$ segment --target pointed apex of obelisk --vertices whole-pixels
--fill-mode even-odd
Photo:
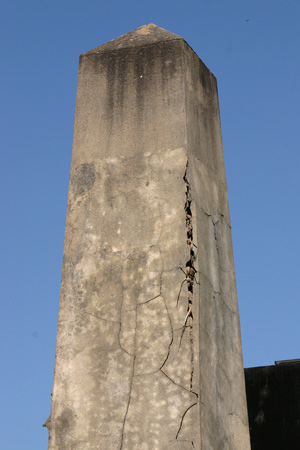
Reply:
[[[156,43],[164,41],[176,40],[183,39],[177,35],[155,25],[151,23],[134,30],[113,40],[106,43],[89,51],[83,54],[86,55],[94,53],[98,53],[108,51],[112,51],[120,49],[125,48],[139,47]]]

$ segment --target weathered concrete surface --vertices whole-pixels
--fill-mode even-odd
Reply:
[[[152,25],[147,25],[80,56],[74,138],[68,202],[52,410],[48,425],[50,437],[48,449],[105,449],[132,450],[197,449],[248,450],[249,443],[243,369],[229,216],[219,117],[216,80],[182,38]]]

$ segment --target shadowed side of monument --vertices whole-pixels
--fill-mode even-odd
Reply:
[[[221,139],[216,80],[182,38],[150,23],[80,56],[73,146],[64,252],[52,409],[47,425],[49,430],[49,449],[116,449],[120,450],[209,449],[248,450],[249,442],[237,303],[225,174]]]

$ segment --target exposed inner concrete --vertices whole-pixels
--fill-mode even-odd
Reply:
[[[84,54],[80,58],[73,148],[69,190],[52,409],[47,425],[49,430],[49,449],[115,449],[122,450],[207,449],[250,450],[230,224],[220,126],[216,80],[182,38],[152,25],[148,25]]]

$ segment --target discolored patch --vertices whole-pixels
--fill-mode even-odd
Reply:
[[[88,191],[93,187],[95,180],[95,168],[93,164],[90,164],[87,163],[79,165],[76,169],[75,174],[72,179],[71,181],[74,192],[76,196],[81,195]]]
[[[55,444],[60,446],[62,449],[68,440],[71,434],[71,430],[73,429],[75,420],[74,419],[74,415],[73,411],[69,408],[65,408],[62,413],[59,417],[57,417],[55,425],[56,432],[56,436],[55,437],[56,441]]]

